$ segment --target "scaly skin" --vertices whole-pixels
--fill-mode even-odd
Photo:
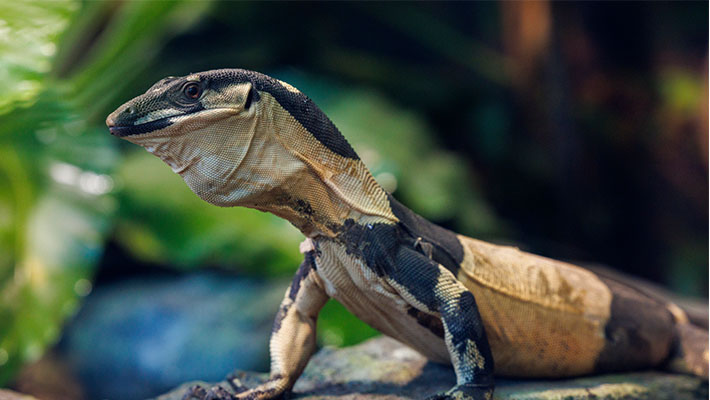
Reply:
[[[329,298],[335,298],[359,318],[385,334],[406,343],[434,361],[453,365],[458,385],[432,399],[492,399],[494,385],[493,374],[524,377],[566,377],[598,372],[653,367],[666,363],[675,370],[707,377],[707,331],[690,325],[680,308],[613,280],[595,274],[580,267],[525,253],[514,248],[492,245],[445,230],[413,213],[381,188],[340,132],[313,102],[289,84],[255,72],[240,70],[216,70],[160,80],[144,94],[121,106],[106,119],[111,133],[140,145],[166,162],[200,198],[219,206],[243,206],[270,212],[288,220],[307,237],[300,248],[305,258],[285,296],[275,320],[271,338],[271,373],[269,381],[251,390],[232,379],[233,393],[223,388],[191,388],[184,397],[206,399],[271,399],[291,390],[316,348],[315,329],[318,313]]]

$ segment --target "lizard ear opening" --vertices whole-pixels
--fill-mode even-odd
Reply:
[[[252,103],[259,100],[259,96],[258,92],[252,84],[250,88],[245,101],[244,108],[245,110],[249,109]]]

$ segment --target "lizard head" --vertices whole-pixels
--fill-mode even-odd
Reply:
[[[159,157],[184,179],[190,188],[203,199],[214,204],[226,206],[247,194],[244,188],[234,186],[237,182],[235,174],[245,159],[252,142],[259,128],[259,94],[253,83],[243,74],[228,75],[217,71],[210,71],[181,77],[168,77],[157,82],[143,94],[125,103],[107,117],[106,123],[112,134],[139,145]],[[231,180],[233,187],[228,187]]]
[[[270,211],[290,219],[287,209],[313,209],[309,202],[334,196],[367,214],[391,214],[387,207],[374,205],[386,202],[386,194],[375,182],[353,149],[336,127],[308,97],[289,84],[256,72],[237,69],[224,69],[197,73],[182,77],[168,77],[156,83],[145,93],[129,101],[108,116],[106,122],[112,134],[137,144],[159,157],[181,176],[192,190],[205,201],[221,206],[244,206]],[[334,210],[320,211],[333,214]]]

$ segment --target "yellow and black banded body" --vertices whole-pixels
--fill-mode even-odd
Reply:
[[[382,190],[347,141],[317,106],[291,85],[255,72],[234,69],[210,71],[160,80],[144,94],[123,105],[106,119],[111,133],[142,146],[166,162],[201,199],[220,206],[243,206],[269,212],[287,219],[307,236],[301,247],[305,259],[287,291],[275,321],[271,341],[271,378],[263,385],[249,390],[234,383],[235,395],[221,388],[193,388],[189,394],[199,398],[269,399],[291,389],[315,348],[315,326],[318,313],[329,298],[335,298],[354,314],[378,330],[413,347],[433,361],[453,364],[458,385],[435,398],[490,399],[493,392],[493,374],[522,377],[563,377],[610,371],[662,366],[707,377],[707,332],[690,324],[681,309],[631,287],[573,265],[525,253],[513,248],[493,245],[453,233],[419,217]]]

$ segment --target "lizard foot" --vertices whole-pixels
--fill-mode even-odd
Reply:
[[[226,377],[226,379],[229,384],[234,392],[234,393],[238,394],[244,392],[248,390],[248,389],[249,388],[242,384],[238,377],[238,375],[236,372],[232,371]]]
[[[249,389],[241,383],[235,375],[231,374],[226,378],[233,391],[231,392],[218,385],[207,389],[200,385],[191,386],[183,395],[182,400],[266,400],[280,397],[284,399],[288,398],[290,393],[289,386],[285,385],[281,376],[275,376],[253,389]]]
[[[454,386],[453,388],[443,393],[439,393],[431,396],[425,400],[492,400],[493,398],[494,387],[491,385],[462,384]]]
[[[209,389],[205,389],[202,385],[195,385],[190,387],[189,387],[183,396],[181,400],[189,400],[193,399],[204,400],[236,400],[237,397],[220,386],[214,386]]]

